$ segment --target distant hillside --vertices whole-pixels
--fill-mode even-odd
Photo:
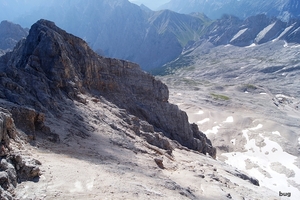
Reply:
[[[300,17],[300,5],[298,0],[284,0],[286,1],[278,0],[270,0],[266,1],[258,0],[171,0],[171,1],[160,7],[160,9],[169,9],[181,13],[201,12],[206,14],[209,18],[215,19],[220,18],[224,14],[231,14],[244,19],[250,16],[261,14],[265,14],[269,16],[273,16],[278,17],[285,20],[289,20],[291,18]]]
[[[27,31],[21,27],[21,26],[8,21],[2,21],[0,24],[0,50],[4,50],[2,51],[8,50],[12,50],[16,44],[20,39],[24,38],[28,35],[28,31]],[[1,55],[1,51],[0,53]]]

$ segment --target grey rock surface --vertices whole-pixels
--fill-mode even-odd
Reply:
[[[27,181],[32,180],[39,177],[41,174],[39,166],[41,163],[33,158],[29,155],[22,154],[17,152],[22,149],[22,140],[18,137],[20,136],[15,126],[14,121],[11,114],[6,110],[0,107],[0,139],[1,143],[0,150],[0,191],[1,189],[0,196],[1,199],[13,199],[15,187],[16,188],[18,183],[22,181]]]

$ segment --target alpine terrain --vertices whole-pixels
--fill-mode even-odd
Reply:
[[[83,40],[65,32],[50,21],[40,20],[32,26],[26,39],[21,40],[12,51],[0,57],[1,81],[0,89],[3,126],[2,133],[2,147],[3,155],[1,161],[1,199],[97,199],[101,198],[124,199],[130,198],[143,199],[226,199],[230,198],[239,199],[250,197],[254,199],[277,199],[277,193],[261,186],[256,179],[220,161],[215,160],[216,152],[210,141],[198,128],[197,124],[189,124],[186,113],[178,109],[178,106],[168,103],[169,92],[167,86],[141,70],[138,65],[125,61],[102,57],[93,52]]]
[[[243,19],[252,16],[259,14],[265,14],[270,17],[277,17],[285,21],[287,21],[292,18],[296,18],[300,16],[300,5],[298,0],[270,0],[266,1],[256,0],[170,0],[169,2],[159,8],[162,9],[169,9],[180,13],[184,13],[188,14],[194,12],[198,12],[203,13],[212,19],[216,19],[220,18],[224,14],[228,14],[236,16]]]
[[[195,0],[191,1],[171,0],[158,11],[153,11],[144,5],[137,5],[127,0],[47,0],[0,0],[0,195],[0,199],[171,199],[238,199],[283,199],[300,200],[300,93],[299,89],[300,71],[300,31],[299,2],[295,0],[250,1],[244,0]],[[139,0],[136,4],[152,2]]]
[[[292,199],[300,199],[300,167],[299,163],[300,149],[300,140],[299,127],[300,113],[299,108],[300,104],[299,81],[300,69],[299,20],[293,20],[286,22],[276,19],[269,18],[264,15],[253,16],[243,20],[228,15],[212,23],[207,34],[199,41],[186,48],[180,57],[156,71],[166,75],[159,78],[170,87],[170,102],[174,103],[187,112],[191,123],[196,123],[212,142],[217,149],[217,158],[248,173],[259,180],[260,184],[279,193],[290,193]]]

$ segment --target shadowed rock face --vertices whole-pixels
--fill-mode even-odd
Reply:
[[[198,130],[197,126],[189,124],[186,113],[178,109],[178,107],[168,103],[169,92],[167,86],[141,70],[137,64],[115,59],[101,57],[91,50],[85,42],[79,38],[69,34],[57,27],[52,22],[44,20],[40,20],[32,26],[27,39],[19,42],[14,51],[5,55],[0,58],[1,80],[0,97],[21,106],[28,106],[42,112],[51,113],[58,116],[62,115],[68,101],[73,100],[85,103],[85,100],[81,98],[81,94],[90,94],[94,96],[101,96],[120,107],[125,109],[139,118],[148,122],[171,139],[177,140],[181,144],[187,147],[204,153],[208,153],[214,157],[216,153],[210,142],[203,133]]]

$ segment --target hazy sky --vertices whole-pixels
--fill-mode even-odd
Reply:
[[[156,9],[160,6],[170,1],[171,0],[128,0],[131,2],[138,4],[138,5],[143,4],[150,8],[150,9],[154,10]]]

